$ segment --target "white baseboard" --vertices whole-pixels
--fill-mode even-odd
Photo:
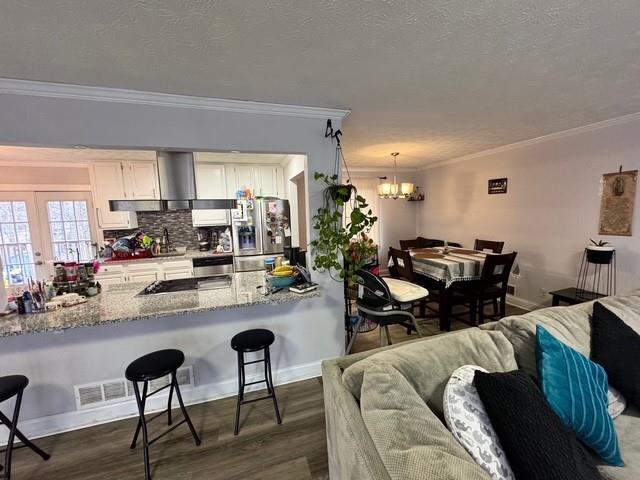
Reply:
[[[547,305],[537,303],[518,297],[511,295],[507,295],[506,303],[513,306],[529,311],[535,310],[549,306]]]
[[[32,439],[94,426],[114,421],[137,416],[138,414],[135,400],[131,400],[90,409],[76,410],[59,414],[27,420],[19,422],[19,428],[28,438]],[[236,395],[237,391],[237,379],[231,379],[222,382],[202,385],[187,389],[181,389],[184,402],[188,405],[196,404]],[[274,384],[277,386],[320,376],[321,372],[321,361],[286,368],[273,372]],[[169,390],[148,399],[146,411],[150,413],[165,409]],[[6,445],[9,430],[5,428],[0,431],[0,446]],[[247,382],[263,379],[261,375],[247,376]],[[258,390],[265,387],[258,385],[252,385],[247,387],[245,391]],[[174,396],[174,408],[177,403]]]

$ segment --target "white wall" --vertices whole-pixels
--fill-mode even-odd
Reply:
[[[271,357],[278,358],[276,375],[300,375],[319,374],[319,361],[342,354],[344,348],[342,285],[316,273],[314,279],[321,284],[322,298],[277,307],[257,307],[125,324],[0,339],[0,375],[23,373],[33,380],[25,395],[25,404],[21,419],[37,419],[49,415],[63,415],[75,410],[72,385],[121,377],[127,364],[137,356],[152,350],[173,345],[183,349],[190,362],[197,365],[197,379],[201,387],[213,393],[222,391],[235,379],[234,356],[227,346],[231,333],[250,326],[261,326],[274,329],[279,339]],[[332,144],[324,138],[326,118],[238,112],[216,109],[84,99],[56,98],[43,95],[38,96],[2,94],[0,98],[0,144],[70,147],[77,144],[90,146],[154,148],[163,147],[181,149],[306,154],[310,171],[331,171],[335,152]],[[314,182],[309,182],[309,210],[316,210],[320,204],[322,187]],[[339,128],[341,120],[337,114],[333,119],[334,127]],[[33,426],[36,432],[25,428],[26,433],[43,433]],[[0,167],[0,177],[8,172],[5,167]]]
[[[291,180],[302,172],[304,174],[306,186],[309,177],[306,171],[306,159],[304,155],[291,155],[284,166],[283,171],[285,191],[290,204],[291,227],[292,233],[292,247],[301,247],[305,249],[306,245],[300,246],[299,229],[298,194],[296,183]]]
[[[378,222],[379,232],[379,260],[382,270],[385,271],[388,261],[388,251],[389,247],[399,248],[399,240],[415,238],[417,234],[417,226],[418,202],[409,202],[405,199],[388,199],[366,198],[370,203],[375,202],[379,218]],[[358,180],[365,179],[377,182],[377,176],[389,175],[389,171],[380,171],[362,172],[352,172],[352,182],[357,188]],[[397,178],[399,182],[411,182],[416,183],[417,172],[399,172]]]
[[[575,285],[583,250],[591,238],[602,238],[616,246],[618,258],[618,293],[640,287],[640,241],[637,236],[640,226],[640,205],[636,205],[633,237],[598,237],[598,225],[600,202],[600,183],[602,174],[617,171],[621,164],[625,170],[640,169],[640,120],[602,126],[596,129],[584,128],[488,153],[472,158],[423,170],[421,185],[425,186],[426,200],[420,206],[418,229],[420,234],[462,242],[466,246],[472,246],[475,237],[506,241],[505,251],[516,250],[522,278],[511,280],[517,286],[517,296],[524,300],[523,305],[550,304],[550,297],[541,292]],[[504,195],[487,195],[487,179],[508,177],[508,193]]]

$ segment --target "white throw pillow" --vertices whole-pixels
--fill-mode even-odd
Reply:
[[[624,412],[627,404],[626,400],[621,393],[609,385],[608,390],[608,412],[612,419],[614,419]]]
[[[465,365],[453,372],[444,390],[443,407],[446,424],[453,435],[470,454],[477,463],[495,480],[516,480],[500,443],[473,383],[474,376],[476,370],[488,372],[479,366]]]

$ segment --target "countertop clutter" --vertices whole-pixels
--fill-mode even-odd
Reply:
[[[70,329],[178,315],[186,315],[194,313],[237,308],[255,305],[281,304],[321,296],[317,290],[301,295],[284,290],[268,295],[261,294],[265,276],[264,272],[240,272],[231,275],[231,283],[230,288],[179,292],[162,295],[137,296],[149,283],[127,283],[111,285],[104,287],[102,294],[88,299],[86,303],[71,308],[30,315],[11,314],[0,318],[0,337],[59,331]]]

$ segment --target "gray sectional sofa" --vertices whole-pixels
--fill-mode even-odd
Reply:
[[[535,324],[543,324],[555,337],[588,356],[590,351],[590,328],[591,302],[568,307],[553,307],[503,319],[483,326],[412,341],[372,351],[325,361],[322,366],[323,373],[330,479],[338,480],[490,479],[453,437],[443,423],[442,402],[444,387],[453,371],[464,364],[480,365],[490,371],[507,371],[520,368],[535,376]],[[624,413],[615,420],[616,430],[620,441],[625,467],[600,466],[603,477],[614,480],[640,480],[640,410],[629,404]],[[640,290],[631,294],[604,298],[601,302],[640,333]]]

